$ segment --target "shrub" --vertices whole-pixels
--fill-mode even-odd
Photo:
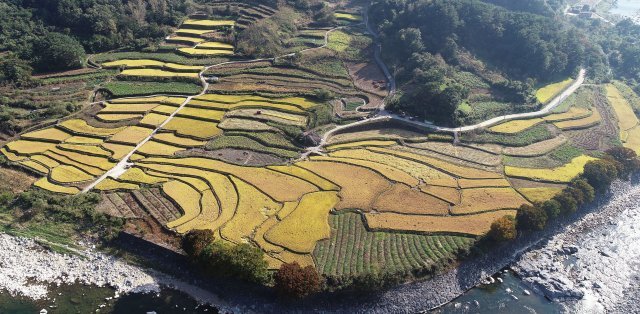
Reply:
[[[542,208],[546,213],[548,218],[553,218],[557,217],[561,213],[562,207],[562,206],[559,201],[555,200],[555,199],[545,201],[541,206]]]
[[[547,220],[547,216],[545,211],[538,207],[525,204],[520,207],[517,212],[517,226],[519,230],[541,230],[545,227]]]
[[[596,160],[594,161],[590,161],[585,164],[583,176],[588,182],[598,193],[602,193],[606,192],[609,188],[613,180],[617,178],[618,174],[615,164],[610,161],[606,160]]]
[[[236,245],[231,245],[221,241],[214,241],[207,246],[201,253],[200,262],[206,272],[213,275],[234,277],[239,279],[262,284],[269,281],[268,265],[263,257],[264,253],[259,249],[248,244],[244,243]]]
[[[60,71],[79,68],[83,66],[86,57],[84,49],[77,40],[67,35],[60,33],[51,32],[35,41],[33,47],[33,59],[34,67],[41,71]]]
[[[203,251],[208,245],[214,241],[214,233],[210,230],[191,230],[183,237],[182,242],[182,247],[187,254],[193,259],[195,259],[200,256]]]
[[[573,196],[569,193],[567,193],[563,191],[563,192],[555,196],[554,199],[555,200],[561,205],[561,213],[566,214],[572,213],[576,211],[578,207],[577,202]]]
[[[491,228],[488,234],[490,238],[497,242],[503,242],[515,239],[517,235],[516,224],[515,219],[511,216],[505,216],[498,219],[492,223]]]
[[[302,298],[319,291],[321,287],[321,278],[314,268],[311,266],[307,266],[303,268],[296,262],[283,264],[274,276],[275,283],[275,287],[281,295],[289,297]]]

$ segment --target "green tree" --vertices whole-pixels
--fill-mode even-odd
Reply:
[[[545,227],[547,220],[547,215],[545,211],[538,207],[525,204],[518,209],[516,218],[517,222],[517,228],[520,230],[541,230]]]
[[[31,76],[33,70],[30,65],[26,61],[22,60],[11,54],[4,59],[0,60],[0,84],[5,83],[13,84],[19,87],[23,86],[27,86],[33,83]]]
[[[595,198],[595,190],[588,182],[585,178],[581,177],[576,177],[570,182],[569,186],[580,192],[583,204],[585,203],[587,204],[592,202]]]
[[[590,161],[585,164],[584,169],[583,176],[594,189],[597,193],[602,193],[606,192],[609,188],[612,182],[617,178],[618,174],[615,164],[610,161],[602,159],[600,160]]]
[[[544,202],[541,206],[541,207],[546,213],[548,218],[553,218],[557,217],[561,213],[562,207],[562,205],[557,200],[553,199]]]
[[[291,263],[284,263],[275,274],[274,278],[276,291],[277,289],[281,295],[289,297],[302,298],[317,292],[321,290],[321,278],[313,266],[302,267],[296,262]]]
[[[617,146],[610,149],[606,152],[611,158],[620,163],[623,167],[618,167],[618,175],[620,178],[627,179],[631,173],[636,172],[640,169],[640,160],[638,160],[636,152],[634,150],[621,146]]]
[[[511,216],[503,216],[492,223],[488,236],[495,241],[499,242],[503,242],[513,240],[517,237],[516,223],[515,219]]]
[[[578,207],[577,202],[570,193],[567,193],[563,191],[563,192],[555,196],[553,199],[557,201],[561,206],[561,213],[566,214],[568,214],[576,212]]]
[[[33,63],[35,68],[40,71],[59,71],[80,68],[83,66],[86,55],[84,49],[77,40],[67,35],[59,33],[51,32],[41,38],[33,44]]]
[[[198,258],[206,247],[214,241],[214,233],[210,230],[190,230],[182,239],[182,247],[185,252],[194,260]]]
[[[264,258],[264,254],[262,250],[245,243],[235,245],[231,245],[221,241],[214,241],[207,246],[202,252],[200,262],[207,272],[213,275],[233,277],[256,283],[265,283],[269,281],[268,265]]]

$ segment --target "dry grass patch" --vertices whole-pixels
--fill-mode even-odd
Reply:
[[[530,203],[512,188],[476,188],[474,189],[465,189],[461,191],[461,203],[452,208],[452,213],[458,215],[505,209],[515,209],[524,204],[528,204]]]
[[[374,199],[390,187],[390,183],[382,176],[373,171],[364,168],[341,163],[320,161],[304,161],[296,164],[321,176],[338,185],[342,188],[339,193],[341,201],[335,208],[339,210],[346,209],[361,209],[365,211],[371,211]]]
[[[497,219],[507,215],[516,216],[516,210],[503,210],[472,215],[454,216],[437,216],[415,215],[408,215],[392,213],[368,213],[364,214],[368,228],[373,230],[392,231],[402,231],[426,233],[444,233],[467,234],[477,236],[481,236],[488,232],[492,223]]]
[[[347,158],[317,156],[313,156],[308,159],[315,161],[323,161],[344,163],[366,168],[382,175],[392,182],[396,182],[403,183],[412,187],[416,186],[420,183],[419,180],[403,171],[393,167],[383,164],[366,160]]]
[[[41,188],[45,190],[57,193],[74,195],[80,192],[79,188],[74,187],[64,186],[53,183],[52,183],[45,177],[44,177],[34,183],[34,186]]]
[[[559,167],[548,169],[524,168],[505,166],[505,173],[507,176],[532,180],[535,181],[542,181],[551,182],[566,183],[582,173],[584,169],[584,166],[587,162],[598,159],[585,155],[577,156],[569,163]]]
[[[331,191],[325,191],[323,192],[310,193],[303,196],[295,210],[288,215],[280,222],[267,231],[265,235],[265,239],[270,242],[287,248],[294,252],[301,253],[311,253],[315,247],[317,241],[330,237],[330,227],[328,223],[328,216],[330,211],[339,202],[338,193]]]
[[[427,215],[445,215],[449,214],[449,203],[430,195],[414,189],[404,184],[394,184],[391,188],[381,194],[376,200],[373,207],[376,211],[383,212],[392,212],[404,214]]]

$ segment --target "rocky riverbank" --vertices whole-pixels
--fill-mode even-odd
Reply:
[[[629,313],[637,311],[637,306],[624,308],[624,304],[629,302],[628,298],[633,298],[631,291],[638,291],[640,278],[640,228],[637,224],[640,219],[640,185],[628,186],[617,184],[614,198],[598,210],[587,215],[575,224],[569,227],[567,231],[553,237],[541,246],[522,255],[514,264],[513,268],[524,281],[553,300],[565,301],[566,307],[572,311],[595,313],[610,312],[614,310]]]
[[[106,255],[89,248],[79,251],[73,255],[57,253],[44,248],[32,239],[27,239],[0,233],[0,290],[4,290],[14,296],[24,296],[35,300],[48,298],[50,285],[72,284],[77,283],[99,286],[108,286],[115,289],[115,297],[128,293],[158,293],[161,286],[168,286],[187,293],[200,302],[207,303],[220,307],[226,306],[218,297],[204,290],[166,275],[149,270],[130,265],[116,257]]]

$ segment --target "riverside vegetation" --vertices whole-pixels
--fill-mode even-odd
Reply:
[[[612,59],[631,68],[635,48],[617,44],[618,52],[600,50],[602,32],[626,38],[640,29],[623,21],[618,26],[590,25],[589,33],[575,26],[581,22],[556,18],[559,0],[522,7],[500,1],[374,1],[370,3],[321,1],[118,1],[108,4],[91,1],[55,1],[48,3],[6,0],[0,2],[2,20],[0,73],[2,156],[0,182],[26,182],[4,188],[0,201],[2,230],[17,235],[44,238],[55,250],[87,235],[107,245],[121,231],[189,255],[190,266],[208,276],[224,276],[274,287],[282,295],[302,298],[323,290],[375,290],[435,275],[456,266],[458,261],[487,253],[521,233],[544,228],[548,220],[572,212],[606,192],[613,179],[627,177],[638,169],[637,79]],[[490,127],[455,135],[403,123],[369,121],[322,138],[330,129],[361,120],[383,108],[443,125],[465,125],[508,113],[535,111],[571,87],[580,67],[586,67],[592,84],[581,86],[545,116],[502,122]],[[382,47],[382,58],[397,79],[398,90],[393,93],[375,57],[378,41]],[[17,37],[19,28],[28,34]]]

